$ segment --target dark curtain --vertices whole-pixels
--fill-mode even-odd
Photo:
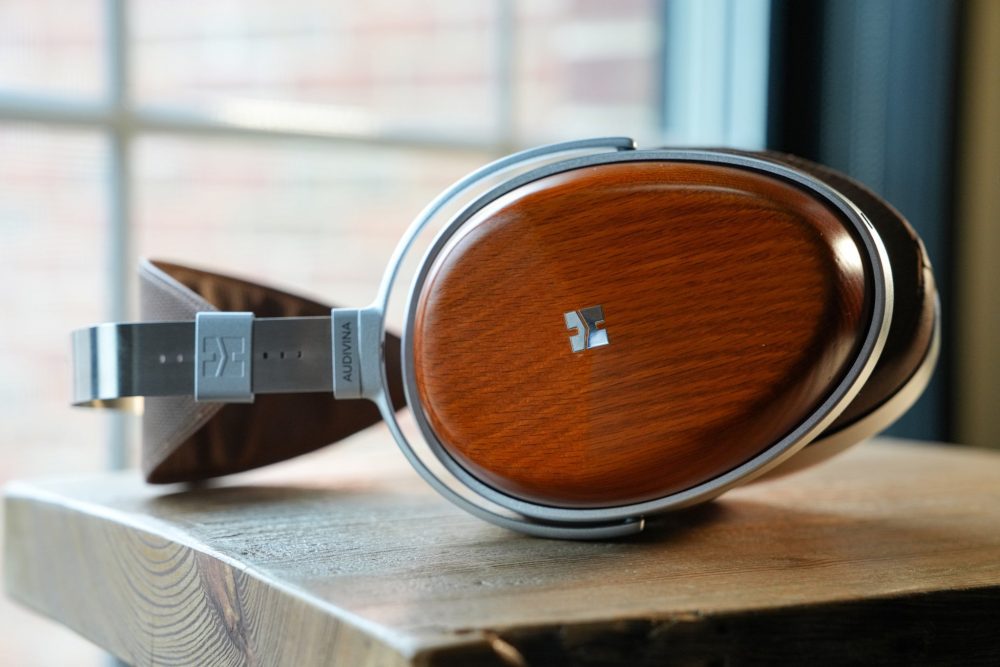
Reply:
[[[943,353],[931,385],[916,405],[886,433],[903,437],[946,440],[950,437],[950,404],[952,324],[951,299],[951,254],[957,73],[961,4],[940,0],[773,0],[768,141],[769,148],[801,155],[846,172],[877,191],[903,213],[924,239],[935,269],[943,307]]]

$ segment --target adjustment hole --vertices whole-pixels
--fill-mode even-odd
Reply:
[[[303,355],[301,350],[298,350],[296,353],[296,357],[300,359],[301,359]]]
[[[285,352],[283,351],[282,350],[279,354],[280,359],[285,359]]]
[[[182,354],[177,354],[176,359],[177,363],[183,363],[184,359],[184,355]]]
[[[161,354],[160,356],[159,354],[159,363],[161,364],[165,364],[167,359],[165,354]]]
[[[269,355],[268,354],[266,351],[262,353],[262,358],[265,360],[267,360]]]

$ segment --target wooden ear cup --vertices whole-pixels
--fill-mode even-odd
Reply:
[[[857,357],[873,315],[873,272],[861,243],[838,210],[814,193],[780,178],[737,166],[661,161],[608,163],[545,177],[497,199],[468,220],[435,257],[418,295],[412,337],[414,373],[420,408],[443,449],[473,477],[505,494],[534,503],[571,508],[605,508],[658,499],[718,477],[771,447],[798,426],[830,396]]]

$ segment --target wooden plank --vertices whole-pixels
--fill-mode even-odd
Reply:
[[[466,664],[750,664],[810,660],[816,664],[930,662],[962,658],[963,664],[996,664],[1000,631],[1000,455],[994,452],[904,443],[872,442],[812,471],[728,493],[721,501],[666,518],[635,539],[590,543],[561,542],[519,536],[468,517],[432,493],[406,466],[382,429],[374,429],[337,448],[214,487],[145,487],[134,473],[120,473],[11,485],[6,494],[5,585],[10,596],[66,625],[132,663],[349,665]]]

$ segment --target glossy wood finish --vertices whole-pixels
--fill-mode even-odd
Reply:
[[[455,459],[478,478],[500,490],[535,502],[572,507],[612,506],[657,498],[715,478],[766,449],[797,426],[830,392],[844,374],[865,332],[870,308],[861,250],[836,213],[813,195],[776,178],[733,167],[659,162],[611,164],[549,177],[507,195],[473,217],[439,255],[420,295],[413,344],[418,392],[432,428]],[[602,304],[610,345],[572,353],[563,312]]]
[[[1000,454],[963,448],[892,442],[866,444],[823,466],[783,480],[734,490],[715,503],[658,518],[638,538],[608,542],[571,542],[528,538],[482,522],[439,498],[407,465],[384,427],[376,427],[337,447],[218,486],[188,489],[145,486],[134,472],[12,484],[6,489],[4,574],[8,594],[135,665],[268,665],[373,667],[621,665],[631,667],[678,665],[1000,665],[996,634],[1000,585]]]

